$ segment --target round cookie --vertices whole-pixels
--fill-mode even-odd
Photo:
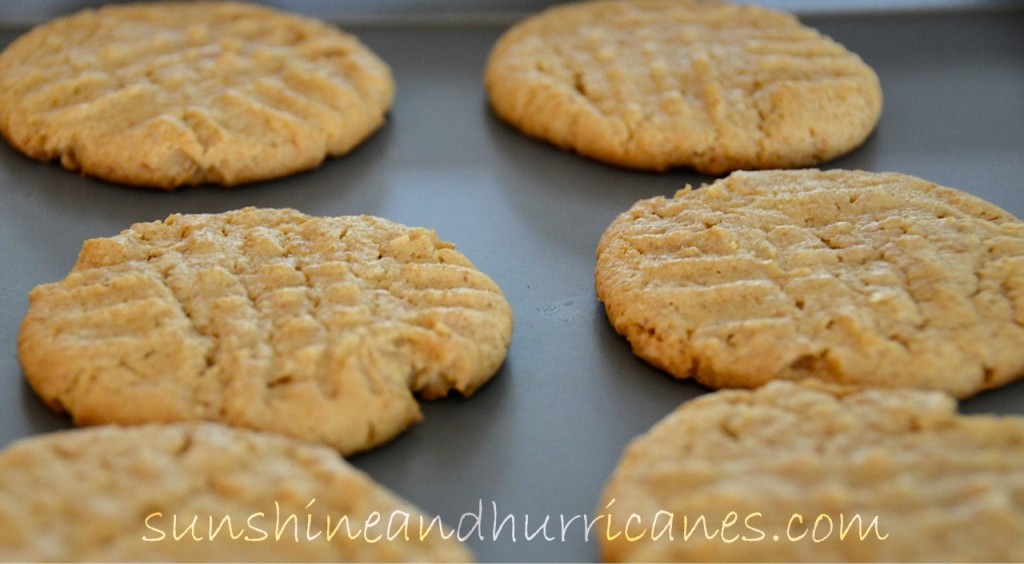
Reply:
[[[882,98],[878,77],[860,58],[788,14],[750,6],[683,0],[617,0],[573,3],[551,8],[512,27],[494,46],[485,70],[485,84],[495,114],[526,134],[600,161],[631,168],[661,170],[682,165],[710,175],[734,170],[809,166],[837,157],[859,146],[874,128],[881,114]]]
[[[953,399],[939,391],[859,389],[822,383],[774,382],[754,391],[728,390],[705,395],[683,405],[630,443],[607,485],[596,516],[603,560],[629,562],[795,562],[921,562],[1016,562],[1024,558],[1024,417],[958,416]]]
[[[207,420],[278,433],[330,445],[347,455],[386,442],[422,417],[415,394],[425,399],[441,398],[453,390],[468,396],[490,378],[504,361],[512,330],[512,311],[497,285],[433,232],[367,216],[311,217],[292,210],[248,208],[220,214],[172,215],[163,221],[137,224],[117,236],[86,241],[76,264],[65,280],[35,287],[19,334],[18,351],[26,379],[48,405],[82,425]]]
[[[165,189],[207,183],[229,186],[279,177],[318,166],[325,157],[346,154],[381,126],[392,101],[394,85],[388,66],[354,37],[324,23],[262,7],[238,3],[184,2],[117,5],[87,10],[38,26],[15,41],[0,55],[0,131],[12,145],[30,157],[45,161],[59,159],[65,168],[114,182]]]
[[[17,442],[0,453],[0,555],[3,561],[220,562],[232,561],[427,562],[471,561],[472,556],[452,535],[452,529],[437,519],[429,532],[425,527],[435,520],[383,488],[325,447],[301,443],[283,437],[207,423],[126,427],[109,426],[58,433]]]
[[[967,194],[902,174],[806,170],[738,172],[697,190],[685,189],[670,199],[661,197],[640,201],[610,224],[597,248],[596,290],[615,329],[629,340],[636,355],[680,378],[692,377],[710,387],[756,387],[774,379],[815,379],[863,385],[943,390],[962,398],[1024,376],[1024,224],[996,206]]]

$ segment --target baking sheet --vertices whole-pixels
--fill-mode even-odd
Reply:
[[[611,220],[637,200],[711,180],[684,170],[655,174],[621,170],[584,159],[525,138],[496,120],[488,110],[480,76],[489,48],[506,26],[501,23],[448,25],[378,24],[345,25],[392,65],[398,94],[388,124],[356,152],[295,177],[232,189],[201,187],[169,193],[119,187],[26,159],[5,145],[0,146],[0,348],[0,446],[22,437],[70,427],[67,420],[48,411],[24,383],[16,352],[17,333],[31,287],[65,277],[85,238],[114,235],[134,222],[158,220],[176,212],[220,212],[245,206],[292,207],[314,215],[371,213],[410,225],[431,227],[461,250],[502,287],[515,313],[515,332],[506,364],[471,400],[452,398],[424,405],[425,421],[386,446],[352,458],[353,463],[404,497],[469,535],[467,542],[481,561],[597,561],[596,538],[586,536],[580,516],[593,512],[603,486],[627,442],[684,401],[707,391],[694,383],[675,381],[635,358],[610,327],[593,290],[594,251],[599,236]],[[1024,11],[1019,9],[813,16],[803,19],[861,55],[880,74],[886,106],[876,133],[856,152],[821,167],[903,172],[974,193],[1024,218]],[[1024,381],[962,402],[965,412],[1024,413]],[[0,28],[0,46],[11,42],[24,28]],[[547,530],[528,539],[548,518]]]

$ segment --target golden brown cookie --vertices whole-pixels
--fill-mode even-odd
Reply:
[[[596,290],[616,330],[628,339],[637,355],[680,378],[692,377],[710,387],[755,387],[774,379],[815,378],[842,383],[944,390],[961,398],[1024,376],[1024,224],[996,206],[960,191],[896,173],[796,171],[737,172],[710,185],[636,203],[609,226],[597,247]]]
[[[958,416],[953,399],[943,393],[912,390],[857,389],[822,383],[775,382],[753,391],[727,390],[706,395],[684,404],[628,446],[598,505],[595,527],[605,561],[708,562],[716,561],[811,562],[856,561],[885,562],[949,561],[1016,562],[1024,558],[1024,417]]]
[[[594,159],[631,168],[662,170],[682,165],[710,175],[734,170],[809,166],[837,157],[859,146],[874,128],[881,112],[882,98],[878,77],[858,56],[788,14],[750,6],[683,0],[617,0],[573,3],[551,8],[514,26],[495,44],[485,69],[485,83],[495,114],[524,133]]]
[[[453,536],[451,527],[403,501],[342,460],[334,450],[277,436],[207,423],[126,427],[109,426],[63,432],[17,442],[0,453],[0,557],[4,561],[168,561],[427,562],[470,561],[472,556]]]
[[[0,56],[0,131],[11,144],[30,157],[45,161],[59,159],[64,167],[114,182],[167,189],[206,183],[233,185],[279,177],[318,166],[326,156],[340,156],[352,150],[382,124],[395,90],[388,66],[354,37],[324,23],[258,6],[238,3],[184,2],[117,5],[87,10],[39,26],[17,39]]]
[[[454,391],[469,396],[498,370],[504,359],[512,331],[512,311],[497,285],[433,232],[367,216],[313,217],[291,210],[249,208],[220,214],[173,215],[162,221],[136,224],[116,237],[87,240],[73,269],[64,280],[34,288],[19,337],[19,355],[27,380],[50,407],[69,414],[77,424],[164,422],[206,420],[270,431],[333,446],[347,454],[383,443],[422,418],[415,395],[430,400]]]

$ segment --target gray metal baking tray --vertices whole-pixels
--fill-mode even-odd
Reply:
[[[563,538],[559,522],[593,512],[604,484],[627,442],[681,403],[707,391],[694,383],[675,381],[631,355],[628,344],[613,332],[593,291],[594,249],[608,222],[638,199],[670,194],[688,183],[697,185],[710,179],[683,170],[654,174],[623,170],[590,161],[526,138],[496,120],[488,109],[480,75],[489,49],[508,21],[462,19],[456,25],[380,19],[344,24],[391,64],[399,90],[387,125],[354,153],[290,178],[232,189],[201,187],[166,193],[112,185],[29,160],[0,144],[0,423],[0,447],[18,438],[70,427],[67,420],[48,411],[23,381],[16,350],[17,333],[32,286],[64,278],[85,238],[112,235],[135,222],[161,219],[174,212],[218,212],[245,206],[292,207],[311,214],[375,214],[408,224],[433,227],[501,285],[514,309],[516,325],[508,360],[493,380],[469,400],[452,398],[424,405],[425,421],[391,443],[351,461],[402,496],[470,534],[467,542],[481,561],[589,561],[599,559],[595,538],[586,539],[580,518],[571,522]],[[1024,218],[1024,10],[1017,8],[811,14],[803,19],[858,53],[879,72],[886,106],[877,131],[857,151],[821,167],[908,173],[974,193]],[[964,412],[1024,413],[1024,381],[962,402]],[[12,24],[0,29],[0,46],[4,46],[27,28]],[[509,514],[513,517],[495,538],[495,529]],[[548,518],[547,534],[525,535],[536,532]],[[83,4],[68,2],[66,12]]]

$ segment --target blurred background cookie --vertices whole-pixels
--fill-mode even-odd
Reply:
[[[230,186],[288,175],[318,166],[326,157],[347,154],[381,126],[392,101],[394,86],[388,65],[355,38],[325,23],[262,7],[237,3],[143,3],[90,9],[35,27],[0,53],[0,131],[13,146],[31,158],[47,161],[58,159],[64,167],[113,182],[164,189],[208,183]]]
[[[448,525],[405,502],[341,459],[334,450],[277,436],[207,423],[126,427],[108,426],[56,433],[18,441],[0,453],[0,559],[7,561],[87,561],[242,562],[265,561],[392,562],[471,561],[473,556],[454,539],[441,538],[452,533]],[[433,530],[423,532],[433,520]]]
[[[905,562],[922,561],[989,562],[1020,561],[1024,556],[1024,417],[960,416],[954,400],[943,393],[912,390],[868,390],[818,383],[775,382],[753,391],[723,390],[689,401],[630,443],[607,485],[595,513],[606,517],[613,535],[599,534],[603,560],[627,562]]]
[[[569,3],[527,18],[508,30],[494,46],[485,70],[485,83],[495,115],[526,134],[600,161],[631,168],[658,170],[686,166],[708,175],[740,169],[788,168],[813,165],[837,157],[859,146],[876,126],[883,105],[878,75],[856,55],[788,14],[757,7],[683,0],[612,1]]]

